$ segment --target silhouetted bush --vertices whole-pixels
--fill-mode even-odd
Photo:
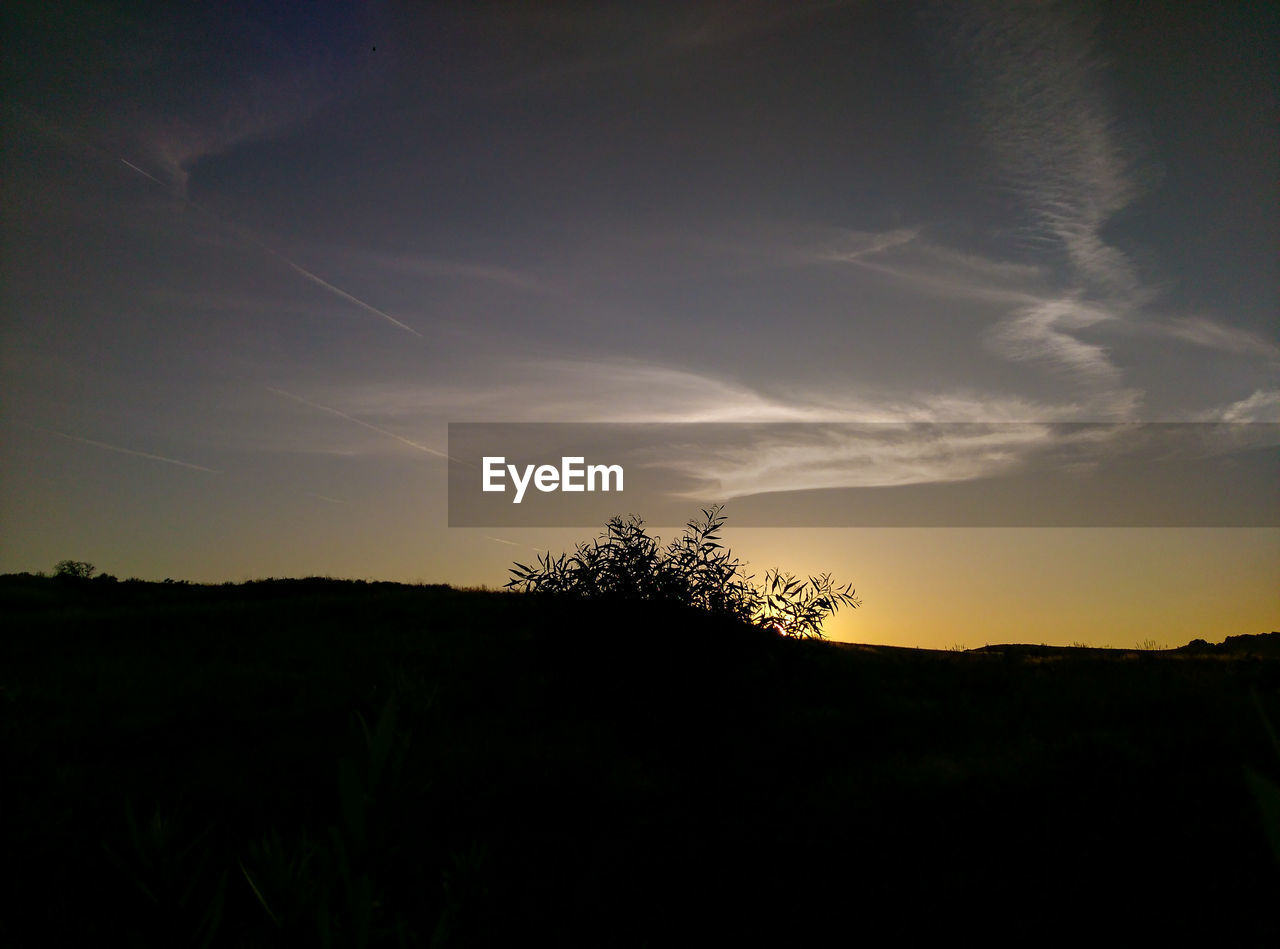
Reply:
[[[517,591],[551,594],[587,599],[604,598],[625,601],[658,601],[690,606],[717,615],[728,615],[757,627],[800,638],[822,638],[821,623],[841,607],[857,608],[861,603],[850,584],[836,586],[828,573],[802,580],[776,569],[767,572],[762,585],[754,585],[752,576],[743,574],[744,566],[719,540],[724,520],[721,505],[702,510],[702,520],[689,520],[683,534],[665,547],[645,531],[642,520],[634,515],[612,517],[601,534],[590,542],[579,544],[573,554],[542,554],[533,565],[514,563],[506,587]]]
[[[61,577],[86,580],[91,578],[95,569],[93,564],[88,562],[69,560],[61,560],[54,567],[54,577]]]

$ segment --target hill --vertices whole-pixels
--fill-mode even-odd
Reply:
[[[562,602],[521,595],[316,579],[217,586],[76,581],[0,577],[5,792],[0,818],[9,888],[0,928],[4,944],[317,945],[321,929],[341,945],[511,945],[532,939],[567,945],[662,945],[786,939],[790,944],[887,932],[907,943],[971,930],[998,941],[1108,935],[1113,942],[1189,938],[1262,945],[1280,936],[1273,912],[1280,876],[1245,769],[1276,781],[1280,768],[1263,720],[1280,723],[1280,660],[1270,650],[1148,653],[1021,647],[959,654],[786,640],[677,609]]]

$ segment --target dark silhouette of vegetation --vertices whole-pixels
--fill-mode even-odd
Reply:
[[[82,561],[62,560],[55,565],[54,572],[55,577],[86,580],[92,577],[95,568],[94,564]]]
[[[1254,769],[1246,767],[1246,778],[1250,789],[1257,803],[1273,856],[1280,867],[1280,784]],[[1276,759],[1280,759],[1280,740],[1264,708],[1256,689],[1251,692],[1251,696]]]
[[[242,584],[57,582],[53,577],[0,576],[0,738],[4,770],[0,849],[8,883],[0,893],[0,946],[505,946],[539,940],[555,946],[823,945],[851,933],[866,942],[940,943],[968,930],[998,943],[1054,937],[1131,944],[1280,945],[1280,867],[1268,845],[1272,794],[1250,795],[1246,773],[1276,784],[1276,747],[1258,721],[1280,722],[1280,635],[1235,638],[1207,653],[1004,646],[956,653],[752,636],[736,621],[664,602],[538,597],[322,578],[264,580]],[[1116,892],[1139,909],[1116,914]]]
[[[796,638],[822,638],[821,624],[842,607],[856,608],[862,604],[849,583],[837,587],[828,573],[802,580],[776,569],[767,572],[763,584],[757,587],[743,571],[745,566],[720,541],[725,519],[720,505],[702,511],[702,519],[689,520],[682,535],[663,548],[658,537],[649,536],[637,515],[615,516],[594,540],[578,545],[573,554],[542,554],[533,565],[515,562],[506,587],[517,591],[560,595],[572,598],[659,602],[687,606]]]

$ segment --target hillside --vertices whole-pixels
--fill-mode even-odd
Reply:
[[[83,582],[0,577],[4,788],[0,818],[9,880],[0,938],[3,943],[182,945],[316,945],[322,928],[340,945],[510,945],[540,936],[567,945],[664,945],[778,938],[803,943],[834,927],[853,938],[885,930],[906,941],[970,930],[1008,939],[1092,932],[1119,906],[1119,941],[1173,937],[1262,944],[1280,937],[1273,908],[1280,875],[1246,771],[1280,780],[1263,717],[1280,724],[1280,662],[1269,636],[1244,647],[1154,653],[1014,647],[955,653],[786,641],[681,610],[557,602],[525,596],[319,579],[219,586]]]

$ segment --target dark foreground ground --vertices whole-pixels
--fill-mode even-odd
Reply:
[[[780,641],[678,611],[564,604],[502,594],[316,580],[208,586],[0,578],[5,630],[0,635],[0,854],[8,884],[0,908],[0,944],[188,946],[669,945],[912,943],[971,932],[987,940],[1040,944],[1084,936],[1090,943],[1280,945],[1280,867],[1270,846],[1258,797],[1280,772],[1264,719],[1280,725],[1280,636],[1238,638],[1225,647],[1152,654],[1016,646],[963,654]]]

